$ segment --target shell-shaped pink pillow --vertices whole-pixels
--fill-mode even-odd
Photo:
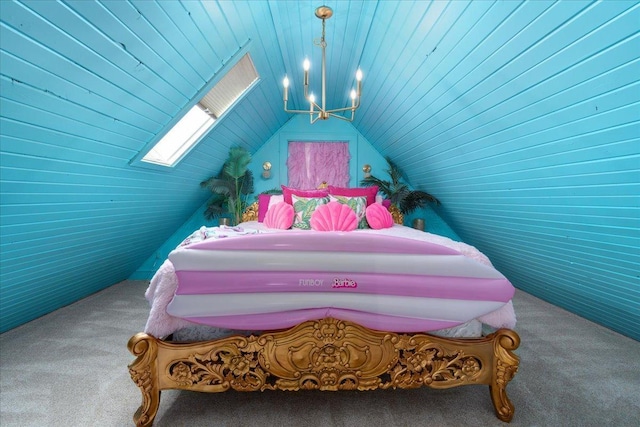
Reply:
[[[293,206],[285,202],[279,202],[268,209],[264,219],[264,225],[269,228],[280,229],[288,229],[292,227],[294,216],[294,210]]]
[[[366,208],[365,214],[367,222],[372,229],[378,229],[391,228],[394,224],[392,216],[386,207],[378,203],[374,203]]]
[[[329,203],[319,206],[311,216],[310,221],[311,229],[319,231],[351,231],[357,229],[358,221],[355,212],[347,205],[336,202],[329,202]]]

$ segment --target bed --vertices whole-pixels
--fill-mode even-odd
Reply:
[[[521,340],[512,328],[515,323],[511,302],[513,287],[474,247],[396,224],[386,230],[359,230],[347,233],[281,230],[268,230],[257,220],[257,203],[249,208],[238,227],[204,228],[195,232],[174,251],[153,278],[146,295],[152,306],[145,331],[132,336],[127,347],[136,358],[129,366],[131,377],[142,393],[142,403],[133,416],[136,426],[151,426],[160,405],[160,390],[177,389],[204,392],[281,390],[286,391],[313,390],[364,390],[428,387],[438,389],[467,385],[488,385],[496,415],[501,421],[511,421],[515,410],[505,391],[518,368],[519,360],[515,352]],[[214,339],[176,340],[177,333],[197,324],[201,327],[234,332]],[[475,322],[492,325],[490,333],[469,338],[451,337],[441,333]]]

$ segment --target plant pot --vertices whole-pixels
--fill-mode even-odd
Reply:
[[[425,230],[425,220],[422,218],[417,218],[413,220],[412,225],[413,228],[418,230],[423,231]]]

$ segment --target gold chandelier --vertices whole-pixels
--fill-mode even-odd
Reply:
[[[355,112],[359,108],[360,104],[362,73],[360,69],[357,70],[356,75],[357,86],[355,90],[351,89],[351,107],[347,107],[335,109],[326,109],[326,54],[325,27],[325,20],[330,18],[333,14],[332,8],[325,6],[321,6],[316,9],[315,13],[316,17],[322,20],[322,36],[319,42],[315,39],[314,44],[321,47],[322,51],[322,63],[321,68],[322,76],[321,87],[322,93],[320,106],[315,101],[315,96],[308,92],[310,63],[308,59],[303,61],[304,77],[303,83],[304,89],[304,96],[309,102],[309,110],[291,110],[287,109],[289,80],[286,74],[283,81],[284,91],[283,97],[284,105],[284,112],[293,113],[309,114],[311,124],[315,123],[318,119],[326,120],[332,117],[347,121],[353,121]],[[338,113],[351,112],[350,118]]]

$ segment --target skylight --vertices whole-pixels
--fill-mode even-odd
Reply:
[[[141,160],[145,162],[166,166],[174,166],[207,132],[214,124],[258,79],[258,75],[248,52],[214,85],[212,89],[179,120],[151,149]]]

